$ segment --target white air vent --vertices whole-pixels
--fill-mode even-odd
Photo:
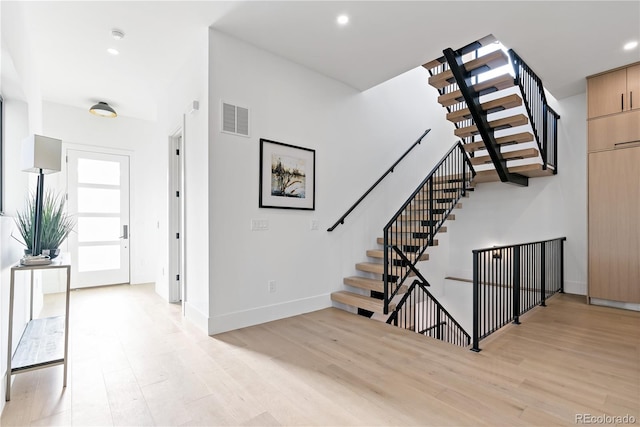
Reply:
[[[222,132],[245,136],[249,136],[249,109],[222,102]]]

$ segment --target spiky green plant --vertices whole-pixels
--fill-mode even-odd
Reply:
[[[46,191],[43,202],[42,215],[42,220],[41,249],[58,249],[62,243],[73,229],[75,225],[74,219],[67,215],[64,210],[65,204],[65,198],[56,194],[52,191]],[[16,224],[26,247],[30,253],[32,250],[34,221],[35,217],[35,195],[31,195],[27,200],[25,210],[17,213]]]

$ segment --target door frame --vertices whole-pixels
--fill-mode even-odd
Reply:
[[[186,237],[184,221],[185,215],[185,183],[184,174],[185,164],[184,157],[185,152],[184,121],[182,126],[178,127],[168,138],[169,177],[168,182],[168,228],[167,233],[169,252],[168,272],[169,296],[169,302],[174,303],[181,302],[183,315],[185,314],[185,304],[187,296],[186,265],[185,259],[186,249]]]
[[[60,179],[55,187],[63,189],[66,203],[68,200],[69,185],[68,156],[68,151],[71,150],[103,154],[124,156],[128,157],[129,167],[129,258],[128,262],[129,266],[129,274],[128,272],[129,281],[127,284],[131,285],[131,262],[135,249],[131,235],[131,226],[135,220],[135,216],[131,204],[131,196],[134,192],[135,182],[132,172],[135,166],[135,158],[133,150],[120,149],[102,146],[65,142],[63,141],[62,146],[62,150],[64,154],[63,162],[64,166],[62,173],[59,175]],[[66,250],[69,251],[69,242],[65,240]],[[68,210],[68,206],[64,208]]]

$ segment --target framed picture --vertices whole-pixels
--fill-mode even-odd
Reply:
[[[260,138],[260,173],[259,196],[259,207],[268,208],[315,210],[315,150],[281,143]]]

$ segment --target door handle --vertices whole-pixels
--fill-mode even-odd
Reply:
[[[128,239],[128,225],[123,225],[123,235],[118,238],[122,239]]]

